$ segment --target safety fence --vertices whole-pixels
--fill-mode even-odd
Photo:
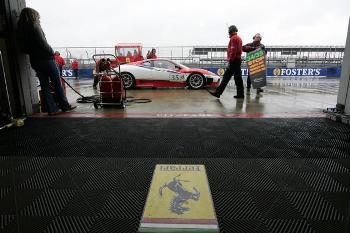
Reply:
[[[280,68],[316,68],[341,67],[342,61],[344,54],[344,46],[267,46],[267,53],[266,62],[269,67]],[[225,67],[226,63],[226,46],[169,46],[165,47],[155,47],[158,57],[172,60],[191,67],[199,67],[204,68],[206,67],[221,68]],[[92,55],[97,54],[103,54],[107,53],[112,54],[116,53],[114,47],[57,47],[53,49],[60,51],[61,55],[65,58],[67,64],[66,68],[70,68],[71,59],[79,59],[80,68],[94,68],[95,64],[92,58]],[[142,47],[142,53],[144,57],[153,47]],[[245,64],[245,57],[243,54],[243,67]]]

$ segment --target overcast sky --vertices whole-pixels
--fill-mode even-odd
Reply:
[[[41,23],[50,44],[55,47],[62,46],[113,46],[120,42],[139,42],[146,46],[155,46],[216,45],[226,45],[228,41],[227,30],[227,25],[235,24],[244,43],[251,42],[253,34],[260,32],[263,36],[263,43],[267,45],[345,45],[347,31],[350,14],[350,0],[296,0],[292,1],[278,0],[245,0],[241,1],[233,0],[102,0],[95,1],[91,0],[26,0],[27,6],[38,10],[41,15]]]

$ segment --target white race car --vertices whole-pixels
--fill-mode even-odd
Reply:
[[[207,70],[201,69],[190,68],[167,59],[150,59],[121,65],[120,70],[125,84],[125,88],[128,89],[140,87],[185,87],[187,86],[193,89],[199,89],[205,87],[215,87],[219,85],[220,81],[220,77],[217,75]],[[119,67],[114,69],[118,71]]]

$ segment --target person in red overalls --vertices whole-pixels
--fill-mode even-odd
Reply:
[[[59,52],[57,51],[55,51],[54,56],[55,61],[59,69],[60,75],[61,77],[62,75],[63,66],[65,65],[65,62],[63,58],[61,57]]]
[[[79,63],[77,59],[74,59],[72,63],[71,62],[71,67],[73,71],[73,77],[75,77],[75,79],[79,79],[78,72]]]

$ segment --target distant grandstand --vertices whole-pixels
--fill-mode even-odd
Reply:
[[[289,68],[300,67],[337,67],[341,66],[342,61],[344,53],[344,46],[267,46],[267,63],[269,67],[285,67]],[[218,65],[225,63],[226,59],[226,46],[194,46],[192,52],[193,57],[198,56],[200,61],[201,65],[205,66]]]
[[[284,68],[304,67],[311,68],[316,67],[320,68],[337,67],[341,67],[342,61],[344,54],[344,46],[267,46],[268,53],[267,56],[267,63],[269,67],[286,67]],[[170,59],[191,67],[214,67],[218,68],[225,67],[226,63],[226,46],[170,46],[166,47],[156,47],[158,57]],[[59,50],[64,57],[68,60],[76,57],[80,62],[82,68],[90,68],[94,66],[94,62],[91,58],[93,54],[100,53],[114,53],[114,47],[56,47],[55,50]],[[144,55],[152,48],[144,47],[143,50]],[[245,66],[244,57],[243,55],[243,67]]]

